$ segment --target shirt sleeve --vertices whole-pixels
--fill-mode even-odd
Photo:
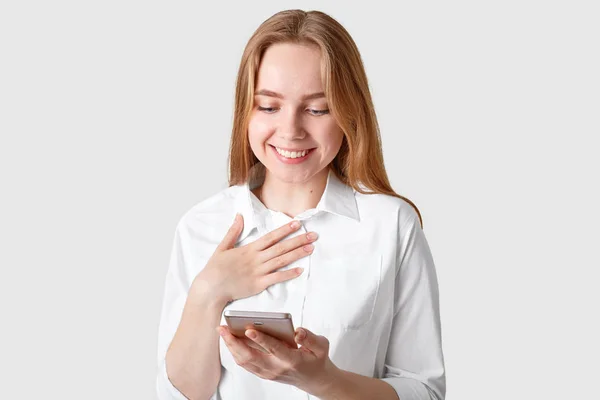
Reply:
[[[407,223],[400,225],[401,232],[398,253],[398,269],[396,273],[394,301],[394,315],[392,323],[391,336],[386,355],[383,380],[390,384],[396,391],[400,400],[444,400],[446,388],[444,359],[441,344],[441,332],[438,285],[434,262],[429,246],[421,226],[419,219],[415,211]]]
[[[187,397],[182,394],[170,381],[167,374],[165,360],[165,356],[179,323],[186,300],[189,286],[184,273],[185,257],[181,234],[181,220],[177,226],[172,244],[169,264],[166,276],[161,313],[158,332],[158,341],[156,389],[159,400],[187,400]]]

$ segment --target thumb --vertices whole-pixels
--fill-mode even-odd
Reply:
[[[295,336],[295,341],[303,347],[305,347],[310,350],[318,356],[328,356],[329,352],[329,342],[327,338],[323,336],[315,334],[309,330],[305,328],[297,328]]]
[[[233,248],[237,240],[243,229],[244,224],[243,223],[243,217],[241,214],[237,213],[233,223],[228,230],[226,234],[220,243],[216,248],[221,251],[227,250]]]

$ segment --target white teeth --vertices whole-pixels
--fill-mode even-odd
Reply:
[[[302,157],[306,155],[308,151],[309,150],[305,150],[300,152],[291,152],[280,149],[276,147],[275,146],[276,151],[281,155],[282,155],[287,158],[293,158],[291,159]]]

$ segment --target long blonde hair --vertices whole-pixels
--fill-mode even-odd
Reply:
[[[294,9],[278,12],[262,23],[250,38],[244,50],[237,75],[232,133],[229,152],[229,186],[245,183],[249,179],[250,169],[258,160],[252,151],[249,142],[247,132],[254,101],[254,93],[258,69],[265,50],[271,45],[278,43],[288,43],[317,45],[321,52],[321,71],[325,93],[330,112],[343,132],[344,138],[340,149],[330,166],[340,180],[362,194],[385,194],[400,198],[412,205],[417,212],[422,228],[424,223],[416,204],[392,190],[384,165],[379,128],[362,59],[355,43],[344,27],[329,15],[319,11],[306,11]],[[367,192],[360,185],[372,191]]]

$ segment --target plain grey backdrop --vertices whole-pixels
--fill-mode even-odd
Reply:
[[[597,3],[592,1],[319,2],[169,2],[120,0],[116,1],[7,1],[0,3],[0,319],[0,399],[154,399],[157,327],[171,242],[178,219],[197,202],[227,187],[227,152],[230,138],[235,78],[243,48],[257,26],[277,11],[290,8],[325,11],[343,24],[356,41],[365,64],[381,128],[385,164],[395,191],[413,200],[420,209],[438,272],[449,400],[482,399],[568,399],[596,397],[600,337],[598,305],[599,180],[598,137],[600,133],[599,18]]]

